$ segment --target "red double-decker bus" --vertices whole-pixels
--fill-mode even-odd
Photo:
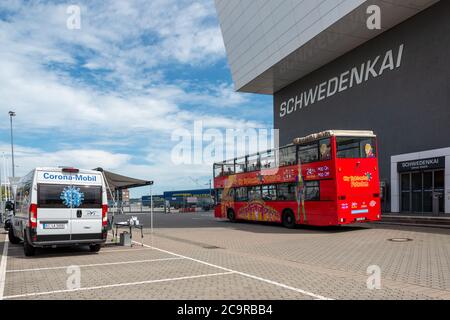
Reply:
[[[372,131],[330,130],[295,139],[293,144],[277,149],[214,164],[214,184],[216,200],[215,217],[235,221],[241,220],[275,222],[282,223],[285,227],[294,228],[297,224],[319,226],[329,226],[381,220],[380,193],[376,137]]]

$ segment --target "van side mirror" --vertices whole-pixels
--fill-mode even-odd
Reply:
[[[5,204],[5,209],[9,211],[14,211],[14,203],[11,201],[7,201]]]

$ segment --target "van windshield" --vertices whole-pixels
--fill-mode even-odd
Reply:
[[[48,184],[38,184],[38,207],[43,208],[101,208],[102,204],[102,190],[101,186],[82,186],[70,185]]]

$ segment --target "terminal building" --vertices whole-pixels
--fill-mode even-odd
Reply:
[[[146,195],[141,197],[141,202],[143,206],[147,207],[151,206],[151,202],[153,199],[153,206],[156,207],[169,206],[177,208],[199,207],[203,207],[203,208],[212,206],[214,196],[215,192],[213,189],[196,189],[194,190],[190,190],[168,191],[161,195],[152,195],[154,196]]]
[[[422,0],[371,1],[359,0],[264,0],[258,1],[242,0],[215,0],[216,7],[227,53],[228,60],[236,91],[272,95],[274,128],[279,129],[281,145],[291,143],[294,138],[329,129],[372,130],[378,135],[379,163],[383,194],[383,211],[407,214],[450,214],[450,1]],[[381,21],[381,29],[373,28],[373,21]]]
[[[172,191],[164,192],[163,196],[165,201],[170,204],[170,206],[177,208],[200,207],[208,207],[208,208],[212,206],[212,200],[214,196],[214,190],[210,189],[197,189],[195,190],[186,190]]]

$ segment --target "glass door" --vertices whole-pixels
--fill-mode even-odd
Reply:
[[[427,172],[423,172],[423,212],[428,213],[432,213],[433,211],[433,173],[434,172],[431,171]]]
[[[411,186],[412,196],[411,207],[411,211],[415,213],[419,213],[423,212],[423,196],[422,192],[423,192],[422,188],[423,184],[422,178],[422,174],[421,172],[417,172],[415,173],[411,173]]]
[[[401,212],[410,212],[411,210],[410,202],[411,200],[411,186],[410,182],[411,176],[408,172],[407,174],[401,174]]]
[[[438,204],[440,213],[444,213],[444,170],[437,170],[435,171],[430,171],[406,173],[400,175],[401,208],[401,212],[422,213],[434,213],[433,206],[436,205],[433,200],[433,198],[436,194],[439,198]]]
[[[439,195],[439,211],[440,213],[444,213],[444,199],[445,195],[444,178],[444,170],[437,170],[439,171],[434,171],[434,192]]]

